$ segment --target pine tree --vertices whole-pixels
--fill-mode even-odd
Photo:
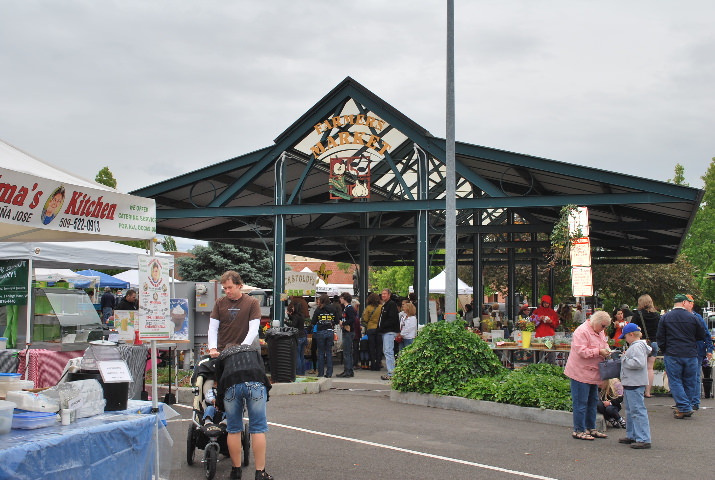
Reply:
[[[220,278],[223,273],[229,270],[235,270],[241,275],[242,281],[246,284],[266,289],[271,289],[273,284],[272,277],[272,256],[264,250],[213,242],[209,242],[208,246],[197,245],[189,251],[196,257],[182,257],[177,259],[177,271],[182,278],[187,281],[207,281]]]

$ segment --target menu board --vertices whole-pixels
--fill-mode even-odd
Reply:
[[[115,310],[114,315],[114,326],[118,333],[118,340],[121,340],[132,345],[135,341],[135,328],[138,326],[137,311],[131,310]]]
[[[291,296],[315,296],[316,290],[316,285],[318,280],[316,272],[297,272],[289,271],[285,273],[285,293]]]
[[[138,276],[139,288],[139,336],[141,340],[167,340],[171,338],[173,324],[171,323],[170,310],[169,265],[168,259],[146,255],[139,255],[139,272]]]
[[[571,271],[573,296],[593,296],[593,289],[592,272],[591,267],[577,266],[573,266]]]
[[[189,328],[189,308],[188,299],[171,298],[170,303],[171,339],[174,340],[188,340]]]

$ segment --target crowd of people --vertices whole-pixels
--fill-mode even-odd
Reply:
[[[612,317],[605,311],[598,311],[574,331],[570,353],[564,372],[571,380],[573,415],[573,439],[590,440],[608,437],[596,428],[597,413],[601,413],[612,427],[626,427],[626,436],[619,439],[619,443],[628,444],[631,448],[642,449],[651,448],[651,437],[645,398],[650,397],[653,384],[655,358],[659,353],[663,355],[666,373],[674,401],[673,414],[675,419],[689,418],[700,406],[700,381],[701,367],[708,367],[713,354],[713,343],[705,321],[694,309],[694,298],[688,294],[679,294],[674,297],[673,309],[661,316],[655,308],[649,294],[639,297],[637,311],[631,312],[627,304],[615,310]],[[613,355],[608,343],[609,336],[618,341],[624,341],[621,362],[620,379],[602,380],[598,364]],[[620,415],[621,403],[625,404],[625,421]]]

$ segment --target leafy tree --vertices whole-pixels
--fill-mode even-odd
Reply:
[[[171,236],[165,236],[163,240],[160,244],[161,244],[162,248],[165,252],[173,251],[177,251],[177,246],[175,241],[173,237]]]
[[[271,289],[273,284],[272,275],[272,257],[264,250],[232,245],[216,242],[209,242],[208,246],[197,245],[190,250],[196,257],[182,257],[177,259],[177,270],[181,277],[188,281],[207,281],[219,278],[225,271],[234,270],[240,274],[243,282],[260,288]]]
[[[706,173],[702,177],[705,191],[702,202],[684,242],[682,250],[694,267],[693,274],[702,291],[703,296],[702,300],[715,300],[715,283],[703,277],[708,273],[715,272],[715,243],[713,237],[715,230],[715,158],[713,158]]]
[[[391,266],[387,267],[371,267],[369,274],[369,288],[374,292],[378,292],[386,288],[401,296],[406,296],[409,292],[409,286],[414,285],[414,267],[410,266]],[[444,267],[436,266],[429,269],[429,277],[431,278],[441,272]]]
[[[689,186],[689,184],[685,182],[684,171],[684,167],[680,164],[676,162],[675,170],[675,174],[673,179],[668,179],[667,181],[674,184],[678,185]]]
[[[98,173],[95,178],[95,182],[116,189],[117,182],[112,173],[106,165]]]

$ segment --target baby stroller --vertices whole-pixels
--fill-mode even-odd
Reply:
[[[223,414],[217,408],[212,420],[213,424],[219,427],[206,430],[204,417],[206,409],[210,406],[207,402],[207,398],[212,396],[209,392],[213,389],[216,381],[215,374],[215,360],[209,356],[203,356],[195,367],[191,382],[194,395],[192,418],[187,434],[187,462],[190,466],[194,464],[195,448],[204,450],[202,461],[205,467],[207,480],[214,479],[219,452],[226,457],[230,457],[227,442],[227,434],[225,424],[222,420]],[[244,421],[244,428],[241,434],[241,442],[243,451],[242,460],[242,466],[248,465],[250,450],[250,438],[248,426],[248,421]]]

